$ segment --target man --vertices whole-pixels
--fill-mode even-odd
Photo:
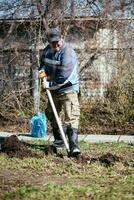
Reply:
[[[42,55],[41,64],[39,70],[39,76],[42,80],[46,76],[49,83],[49,87],[58,113],[59,115],[63,108],[65,117],[64,123],[66,128],[66,134],[68,137],[70,151],[70,155],[73,156],[80,154],[80,151],[78,145],[78,130],[80,110],[79,105],[78,99],[79,85],[79,79],[77,61],[77,57],[75,52],[63,39],[59,30],[55,28],[48,30],[47,37],[49,44],[44,50]],[[45,112],[48,119],[51,123],[54,139],[54,145],[57,147],[64,145],[62,138],[60,134],[58,126],[51,107],[50,103],[48,102],[47,108]]]

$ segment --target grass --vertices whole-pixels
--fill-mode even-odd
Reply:
[[[93,157],[99,155],[103,155],[109,152],[113,154],[122,158],[119,162],[115,162],[111,167],[106,167],[98,161],[92,163],[86,162],[79,162],[74,159],[70,159],[64,156],[64,158],[56,157],[56,155],[51,155],[45,156],[45,155],[41,158],[32,158],[30,157],[22,159],[16,158],[10,158],[6,155],[2,153],[0,155],[0,199],[3,200],[27,200],[31,199],[42,200],[46,199],[49,200],[71,200],[78,200],[76,199],[85,200],[99,200],[103,199],[110,200],[129,200],[134,199],[134,150],[133,146],[125,143],[118,143],[90,144],[85,142],[81,142],[80,145],[83,154]],[[32,141],[32,150],[35,151],[42,152],[41,147],[45,143],[41,141]]]

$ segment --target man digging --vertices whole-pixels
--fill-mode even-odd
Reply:
[[[40,79],[47,78],[49,85],[49,90],[51,90],[52,97],[59,116],[62,110],[64,110],[65,117],[64,122],[67,137],[69,142],[70,156],[76,156],[80,154],[80,150],[78,146],[78,131],[80,111],[78,99],[79,85],[79,79],[77,61],[77,57],[75,52],[63,39],[59,30],[55,28],[49,30],[47,34],[47,38],[49,43],[43,51],[41,62],[39,69],[39,75]],[[54,139],[53,145],[56,147],[63,147],[64,143],[59,130],[53,111],[51,106],[49,101],[45,112],[48,119],[51,123]]]

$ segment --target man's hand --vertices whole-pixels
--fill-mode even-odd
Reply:
[[[40,70],[39,73],[39,78],[43,80],[46,76],[47,78],[47,76],[44,70]]]
[[[47,80],[46,81],[46,77],[45,77],[41,80],[43,80],[42,83],[44,89],[49,89],[49,84]]]

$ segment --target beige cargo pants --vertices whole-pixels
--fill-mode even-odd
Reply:
[[[52,93],[53,100],[55,104],[55,106],[59,116],[62,115],[62,120],[64,128],[71,128],[79,130],[78,129],[79,124],[80,108],[78,99],[78,95],[77,92],[73,91],[70,92],[56,95],[53,95]],[[58,126],[53,112],[51,106],[49,102],[48,103],[47,107],[45,111],[48,120],[50,120],[51,124],[52,127],[56,129],[58,128]]]

